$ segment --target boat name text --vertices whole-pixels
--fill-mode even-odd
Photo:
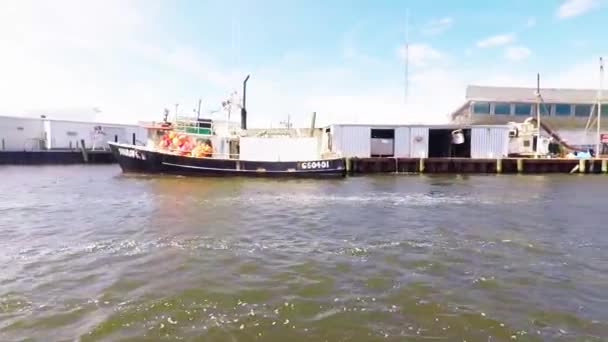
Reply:
[[[130,149],[119,148],[118,151],[121,156],[142,160],[146,160],[146,158],[145,154],[144,154],[139,151],[134,150]]]
[[[330,167],[330,165],[329,161],[316,161],[312,162],[305,162],[301,163],[301,169],[325,169]]]

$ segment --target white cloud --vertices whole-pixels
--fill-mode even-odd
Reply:
[[[509,60],[516,61],[521,61],[529,57],[532,53],[530,49],[526,47],[522,46],[510,46],[512,47],[507,47],[505,50],[505,55]]]
[[[547,83],[553,87],[576,88],[581,88],[596,89],[599,84],[599,59],[591,57],[593,58],[587,58],[565,68],[560,72],[553,74],[549,72],[545,72],[548,76],[546,79]],[[608,55],[608,51],[604,51],[604,56]]]
[[[415,67],[424,67],[428,66],[432,63],[440,61],[443,57],[442,53],[437,50],[428,44],[422,43],[417,43],[408,45],[408,51],[406,51],[406,47],[402,46],[399,51],[401,58],[405,58],[407,52],[409,64]]]
[[[559,7],[557,11],[557,16],[563,19],[578,16],[583,14],[589,11],[599,5],[599,0],[565,0]]]
[[[532,28],[532,27],[536,26],[537,22],[535,17],[529,17],[526,23],[526,27],[528,28]]]
[[[478,41],[476,45],[480,48],[486,48],[500,46],[505,45],[511,43],[515,40],[515,38],[513,34],[499,34],[501,35],[497,35],[486,38]]]
[[[437,19],[430,21],[422,31],[424,34],[433,35],[439,34],[447,30],[452,27],[454,21],[453,18],[449,17],[442,17],[444,18]]]
[[[135,2],[91,0],[87,2],[59,0],[52,2],[12,1],[0,13],[0,40],[3,44],[0,66],[0,95],[0,114],[22,113],[30,109],[101,107],[100,117],[105,121],[130,122],[160,118],[164,107],[172,109],[177,102],[184,111],[191,111],[201,95],[204,109],[215,109],[234,88],[239,89],[246,70],[229,67],[213,53],[170,43],[160,45],[156,43],[164,33],[158,23],[159,16],[148,1]],[[343,65],[309,65],[297,50],[281,60],[271,59],[266,66],[251,67],[248,98],[250,127],[276,126],[290,114],[296,126],[308,126],[311,111],[317,111],[319,125],[341,122],[376,123],[445,122],[449,113],[463,103],[467,84],[534,86],[535,75],[519,73],[510,63],[495,66],[490,77],[485,66],[460,69],[446,67],[449,56],[427,43],[410,44],[409,53],[410,63],[409,98],[405,104],[402,63],[364,58],[356,48],[346,51],[351,58]],[[585,62],[562,70],[543,70],[549,77],[542,82],[548,86],[593,87],[597,84],[597,60]],[[484,46],[510,45],[514,38],[510,35],[502,35],[485,41]],[[526,54],[520,48],[518,56]],[[474,54],[474,49],[464,53]]]

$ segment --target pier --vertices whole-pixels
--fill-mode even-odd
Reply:
[[[608,159],[564,159],[560,158],[550,159],[516,158],[484,159],[458,158],[348,158],[346,162],[348,175],[360,175],[378,173],[421,173],[432,174],[451,173],[455,174],[462,173],[493,174],[534,174],[557,173],[567,174],[571,173],[590,174],[608,173]]]
[[[0,151],[0,165],[57,165],[80,164],[110,164],[116,162],[114,157],[110,151],[96,150],[82,150],[53,150],[31,151]]]

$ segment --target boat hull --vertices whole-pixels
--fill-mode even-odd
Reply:
[[[240,176],[263,177],[344,177],[346,173],[345,160],[342,158],[311,161],[295,161],[291,162],[273,161],[251,161],[232,159],[196,158],[153,151],[139,146],[113,143],[109,143],[112,152],[124,173],[169,174],[188,176]]]

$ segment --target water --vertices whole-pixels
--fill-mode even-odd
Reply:
[[[381,341],[425,340],[470,341],[599,341],[608,338],[608,238],[604,223],[608,222],[607,179],[601,176],[383,176],[324,181],[285,181],[254,179],[199,179],[121,175],[117,166],[71,167],[0,167],[0,340],[81,341],[151,340],[266,341]]]

